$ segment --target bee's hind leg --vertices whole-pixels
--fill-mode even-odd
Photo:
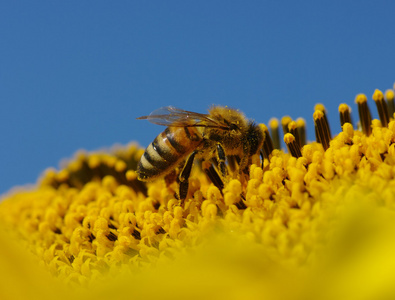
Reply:
[[[179,180],[179,196],[180,200],[184,201],[188,193],[189,183],[188,179],[189,179],[194,159],[195,155],[196,155],[196,151],[193,151],[187,159],[183,168],[178,178]]]

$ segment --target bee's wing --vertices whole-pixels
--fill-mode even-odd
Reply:
[[[167,126],[180,127],[217,127],[226,129],[224,124],[222,124],[214,119],[210,118],[208,114],[202,114],[194,112],[184,110],[171,106],[166,106],[153,111],[150,115],[137,118],[138,119],[145,119],[152,123],[159,125]]]

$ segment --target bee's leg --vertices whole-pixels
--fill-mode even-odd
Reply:
[[[206,161],[203,161],[202,166],[206,174],[214,185],[220,190],[221,194],[224,187],[224,184],[221,178],[218,173],[215,169],[212,164]]]
[[[232,156],[228,156],[227,159],[228,165],[231,172],[234,173],[237,169],[237,165],[238,163],[235,156],[233,154]]]
[[[190,175],[196,151],[194,151],[188,158],[179,176],[179,196],[182,201],[186,198],[188,191],[189,184],[188,180]]]
[[[209,163],[204,161],[203,164],[203,168],[205,172],[209,178],[213,183],[220,191],[222,196],[223,194],[224,183],[218,173],[215,169],[212,164]],[[239,209],[246,209],[247,207],[244,202],[246,200],[243,194],[240,195],[241,198],[239,202],[235,203],[236,207]]]
[[[218,167],[221,174],[224,179],[226,176],[226,168],[225,161],[226,159],[225,152],[221,144],[218,143],[217,146],[217,153]]]

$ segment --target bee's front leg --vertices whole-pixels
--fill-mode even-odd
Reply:
[[[223,192],[224,184],[221,178],[218,173],[210,162],[206,161],[203,161],[202,164],[203,169],[206,174],[214,185],[219,189],[222,195],[223,195]]]
[[[194,158],[196,154],[196,150],[189,155],[189,156],[186,161],[184,166],[178,178],[179,180],[179,196],[180,200],[184,201],[188,193],[189,183],[188,179],[189,179],[194,159]]]
[[[220,176],[211,163],[207,162],[208,161],[203,161],[202,165],[205,172],[209,178],[213,183],[220,191],[221,195],[223,195],[224,184]],[[243,194],[240,194],[241,198],[239,202],[235,203],[236,206],[240,209],[245,209],[247,208],[244,202],[245,198]]]

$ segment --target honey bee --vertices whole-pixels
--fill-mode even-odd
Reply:
[[[221,188],[221,177],[225,178],[227,173],[226,164],[226,157],[235,157],[239,163],[239,173],[245,172],[250,164],[252,156],[260,153],[264,138],[261,128],[252,121],[247,119],[244,114],[237,110],[220,106],[215,106],[210,109],[208,115],[184,110],[170,106],[153,111],[150,115],[137,118],[138,119],[145,119],[155,124],[167,126],[146,149],[139,162],[137,169],[138,179],[142,181],[151,181],[166,176],[181,165],[182,168],[178,176],[179,186],[179,198],[184,201],[188,192],[188,180],[194,160],[196,159],[207,162],[212,160],[216,161],[216,167],[219,172],[220,177],[211,164],[211,172],[206,172],[217,187]]]

